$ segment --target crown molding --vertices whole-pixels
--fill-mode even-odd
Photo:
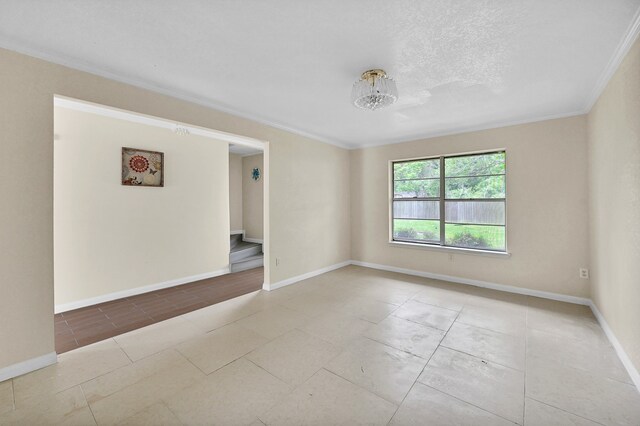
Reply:
[[[583,113],[589,113],[595,104],[613,76],[616,72],[640,34],[640,7],[636,12],[632,21],[606,67],[605,67],[592,91],[588,97],[584,108]]]
[[[496,129],[518,125],[527,124],[557,119],[579,116],[586,113],[582,110],[539,116],[528,118],[507,120],[481,124],[458,127],[453,129],[440,131],[421,133],[399,139],[384,140],[371,144],[352,144],[350,149],[362,149],[417,141],[439,137],[462,134],[479,131]]]
[[[212,101],[187,92],[171,88],[162,87],[137,78],[123,76],[119,74],[101,69],[94,65],[59,54],[50,53],[13,41],[0,38],[0,48],[12,51],[39,59],[59,65],[143,89],[209,108],[258,123],[344,149],[352,149],[349,145],[341,141],[337,141],[323,136],[312,133],[263,117],[238,110],[222,103]]]

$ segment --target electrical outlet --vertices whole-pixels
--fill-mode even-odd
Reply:
[[[454,261],[454,256],[451,252],[448,256],[449,261],[452,262]]]
[[[580,268],[579,270],[579,274],[580,278],[587,279],[589,279],[589,270],[585,268]]]
[[[276,266],[279,266],[280,262],[280,259],[278,258],[275,259]]]

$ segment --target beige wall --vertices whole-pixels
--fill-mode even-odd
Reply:
[[[613,77],[588,116],[589,150],[589,177],[591,249],[591,279],[593,300],[636,367],[640,369],[640,122],[640,41],[637,41]]]
[[[280,272],[285,269],[292,276],[302,275],[307,272],[317,270],[319,264],[332,265],[351,259],[350,228],[349,163],[349,152],[326,144],[314,144],[302,145],[292,138],[270,147],[267,165],[270,175],[269,195],[270,211],[270,229],[265,229],[265,234],[270,231],[271,265],[274,270],[272,274],[272,284],[286,277]],[[279,259],[279,266],[275,267],[276,259]]]
[[[469,133],[352,151],[351,157],[352,231],[352,257],[356,260],[464,278],[582,297],[589,297],[589,281],[579,278],[579,268],[588,266],[586,118],[576,117]],[[468,254],[454,254],[451,261],[448,252],[400,247],[389,244],[389,160],[497,149],[506,148],[507,164],[507,245],[512,257],[502,258]]]
[[[66,304],[125,290],[223,270],[228,266],[229,244],[229,218],[228,143],[194,135],[179,136],[170,130],[69,109],[56,107],[54,125],[54,241],[55,305]],[[121,147],[131,147],[164,152],[164,184],[163,188],[121,186]]]
[[[230,231],[236,231],[243,230],[243,181],[242,160],[242,156],[237,154],[229,154],[229,200],[230,222]]]
[[[349,228],[349,152],[343,149],[202,106],[40,60],[0,48],[0,126],[2,133],[0,144],[0,158],[6,159],[0,170],[0,280],[3,292],[0,302],[2,321],[0,328],[0,369],[54,351],[53,307],[53,95],[57,94],[155,116],[269,141],[268,164],[270,187],[269,195],[270,209],[267,214],[271,219],[265,234],[270,232],[269,261],[265,269],[272,283],[350,259]],[[280,259],[279,266],[275,266],[275,258]]]
[[[261,173],[264,171],[262,154],[247,156],[242,158],[242,176],[243,217],[243,221],[245,232],[245,237],[255,239],[263,239],[263,221],[264,181],[263,176],[257,182],[251,178],[253,168],[259,168]]]

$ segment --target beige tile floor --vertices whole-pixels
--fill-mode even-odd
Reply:
[[[0,424],[141,425],[151,424],[274,425],[388,424],[397,425],[590,425],[605,424],[640,425],[640,396],[590,311],[585,307],[350,266],[274,291],[252,293],[61,355],[58,364],[0,384]]]

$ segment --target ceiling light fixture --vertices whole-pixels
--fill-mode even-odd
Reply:
[[[374,69],[363,72],[359,80],[354,83],[352,90],[352,101],[355,106],[362,109],[374,110],[391,105],[398,99],[398,94],[396,85],[394,80],[388,77],[385,71],[380,69]]]

